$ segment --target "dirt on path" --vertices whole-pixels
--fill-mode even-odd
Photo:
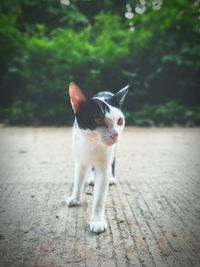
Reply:
[[[91,210],[93,187],[85,186],[82,205],[78,207],[68,208],[65,201],[71,190],[73,177],[73,168],[74,164],[71,152],[71,128],[28,128],[6,127],[0,129],[0,267],[48,267],[83,266],[87,267],[126,266],[159,266],[179,266],[183,267],[200,266],[200,128],[127,128],[123,134],[118,148],[117,165],[117,184],[110,187],[106,205],[106,216],[109,226],[106,232],[100,235],[96,235],[90,232],[88,226]]]

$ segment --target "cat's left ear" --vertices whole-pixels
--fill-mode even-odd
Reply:
[[[81,104],[85,102],[86,102],[87,98],[85,96],[82,92],[80,88],[73,82],[71,82],[69,86],[69,90],[70,100],[72,107],[74,111],[74,113],[77,113],[79,109]]]
[[[114,95],[112,98],[113,105],[119,108],[121,108],[125,99],[126,95],[128,91],[129,85],[127,85],[127,86],[123,88],[115,94]]]

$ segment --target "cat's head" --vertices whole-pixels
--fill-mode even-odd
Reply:
[[[106,145],[110,146],[117,142],[125,124],[124,116],[121,110],[122,105],[128,90],[128,86],[122,89],[118,93],[114,94],[107,92],[103,92],[98,94],[91,98],[87,98],[76,84],[72,82],[69,87],[69,92],[71,104],[74,111],[78,127],[83,130],[87,130],[92,132],[96,134],[96,140]]]

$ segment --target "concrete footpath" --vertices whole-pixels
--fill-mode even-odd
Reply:
[[[27,128],[7,127],[0,129],[0,267],[42,267],[89,266],[93,267],[158,266],[200,267],[200,128],[131,128],[127,127],[122,136],[118,150],[117,165],[117,184],[110,187],[106,205],[106,215],[109,227],[102,235],[96,235],[90,232],[88,226],[92,201],[93,188],[89,186],[85,187],[82,206],[69,209],[65,201],[71,190],[74,164],[71,152],[71,128]]]

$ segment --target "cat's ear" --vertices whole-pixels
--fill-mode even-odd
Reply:
[[[112,98],[112,102],[113,106],[115,106],[119,108],[121,108],[125,98],[128,91],[129,85],[127,85],[127,86],[123,88],[115,94],[114,94]]]
[[[79,109],[81,104],[85,102],[86,102],[87,98],[85,96],[82,92],[80,88],[73,82],[71,82],[69,86],[69,90],[70,100],[72,107],[74,111],[74,113],[77,113]]]

